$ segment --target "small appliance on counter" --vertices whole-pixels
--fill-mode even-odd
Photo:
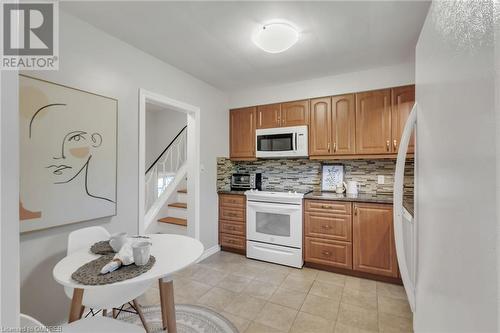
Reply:
[[[231,190],[237,191],[256,190],[262,190],[262,173],[236,173],[231,175]]]

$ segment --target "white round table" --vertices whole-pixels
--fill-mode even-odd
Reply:
[[[155,256],[156,261],[152,268],[147,272],[141,275],[131,279],[105,285],[84,285],[74,281],[71,277],[72,273],[84,264],[100,257],[90,252],[90,249],[84,249],[75,252],[67,256],[57,263],[53,270],[53,276],[56,281],[62,285],[74,289],[69,318],[69,323],[81,318],[81,313],[83,294],[85,289],[105,290],[111,286],[122,286],[147,283],[159,280],[159,286],[163,324],[164,328],[168,328],[168,332],[173,333],[177,332],[176,331],[174,297],[172,279],[171,275],[176,272],[194,263],[202,254],[204,249],[202,244],[198,240],[185,236],[169,234],[153,234],[148,236],[152,244],[151,255]]]

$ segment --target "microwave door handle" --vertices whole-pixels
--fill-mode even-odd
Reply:
[[[292,150],[297,151],[297,137],[298,135],[296,131],[294,134],[294,149]]]

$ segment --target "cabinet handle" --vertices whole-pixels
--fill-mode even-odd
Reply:
[[[390,149],[390,142],[388,139],[386,142],[386,148],[388,152]]]
[[[322,208],[325,209],[330,209],[333,208],[329,205],[322,205]]]
[[[327,145],[328,152],[330,152],[330,142],[328,142]]]
[[[357,216],[358,214],[358,209],[356,206],[354,209],[354,215]]]
[[[338,151],[337,150],[337,146],[336,142],[334,142],[333,147],[334,152]]]
[[[397,148],[397,140],[393,140],[393,146],[395,152]]]
[[[323,225],[321,227],[324,229],[328,229],[326,230],[331,229],[331,226],[329,225]]]
[[[331,252],[327,251],[322,251],[322,254],[328,256],[332,255],[331,254]]]

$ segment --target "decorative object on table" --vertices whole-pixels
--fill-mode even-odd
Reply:
[[[115,252],[119,252],[124,244],[127,242],[127,233],[125,232],[119,232],[121,233],[116,233],[110,236],[109,244],[113,249]]]
[[[117,117],[117,100],[77,89],[22,75],[19,78],[20,146],[20,231],[24,232],[116,215]]]
[[[122,266],[130,265],[134,263],[134,259],[132,247],[132,243],[125,238],[125,242],[120,248],[119,252],[115,254],[112,260],[101,269],[101,274],[106,274],[114,271],[118,269]],[[144,263],[145,264],[148,262]]]
[[[134,263],[138,266],[142,266],[148,263],[150,255],[151,249],[151,243],[146,241],[141,241],[143,242],[137,242],[132,245],[133,257]]]
[[[343,185],[344,170],[344,166],[339,164],[322,164],[322,191],[336,191],[336,188]]]
[[[150,260],[146,265],[142,266],[133,265],[121,266],[121,268],[107,274],[100,274],[102,268],[112,260],[114,256],[112,255],[105,255],[98,258],[85,264],[76,270],[71,276],[71,278],[81,284],[88,285],[102,285],[122,281],[136,277],[150,270],[154,264],[156,260],[154,256],[150,256]]]
[[[220,314],[210,309],[201,306],[182,304],[175,304],[177,328],[177,333],[239,333],[238,329],[227,319]],[[148,324],[150,333],[163,332],[162,325],[161,308],[157,305],[152,306],[143,306],[142,309],[144,314],[145,320]],[[140,318],[132,314],[122,312],[117,319],[140,326],[141,324]]]
[[[97,242],[91,246],[90,251],[95,254],[101,255],[114,254],[115,252],[109,243],[109,240],[105,241],[101,241]]]

